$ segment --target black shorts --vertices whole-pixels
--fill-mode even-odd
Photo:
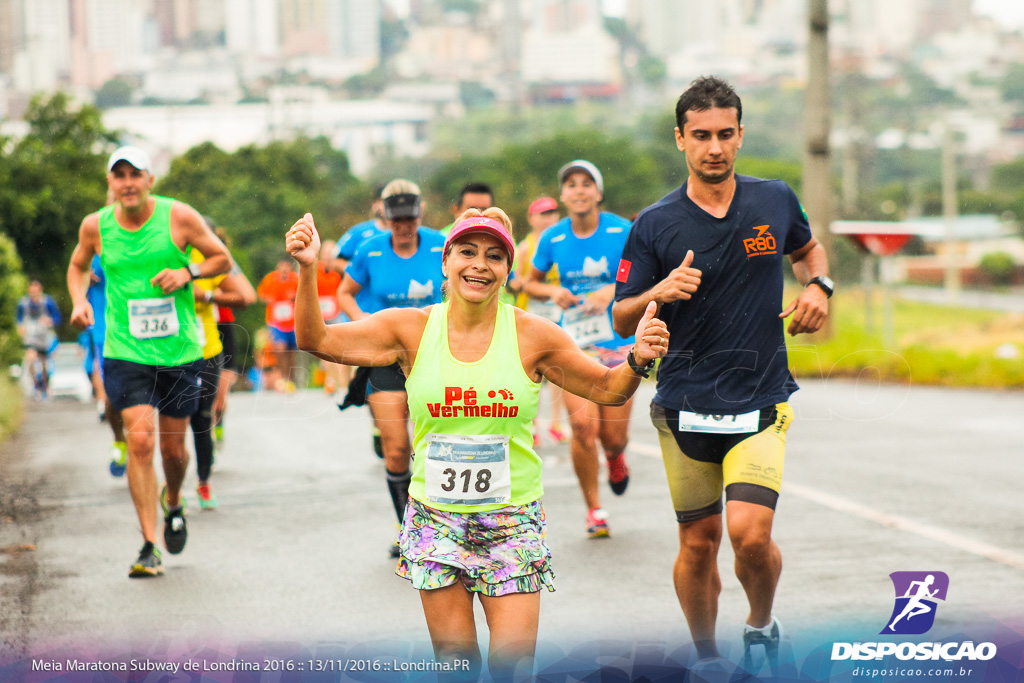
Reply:
[[[402,371],[398,362],[387,366],[369,368],[368,389],[367,396],[377,392],[405,392],[406,377]]]
[[[217,327],[220,334],[223,347],[221,369],[235,371],[237,367],[236,358],[235,323],[218,323]]]
[[[175,418],[187,418],[198,410],[200,394],[200,377],[206,365],[206,361],[202,359],[178,366],[152,366],[119,359],[103,358],[103,379],[108,398],[115,410],[121,411],[139,405],[151,405],[163,415]]]

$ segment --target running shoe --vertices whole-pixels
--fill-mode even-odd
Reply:
[[[216,509],[218,502],[216,496],[212,494],[211,488],[208,483],[202,483],[197,486],[197,493],[199,506],[201,510],[211,510]]]
[[[129,573],[129,578],[142,578],[158,576],[164,573],[161,553],[151,542],[146,541],[139,553],[138,557],[131,567]]]
[[[586,518],[587,530],[587,534],[589,538],[603,538],[611,536],[607,521],[609,516],[603,508],[594,508],[589,510]]]
[[[609,483],[612,490],[615,495],[621,495],[626,491],[629,481],[629,470],[624,453],[620,453],[617,457],[608,459]]]
[[[109,464],[109,470],[111,475],[115,477],[122,477],[126,471],[127,457],[127,447],[126,442],[115,441],[111,449],[111,458]]]
[[[559,428],[553,426],[549,428],[548,432],[552,439],[557,443],[564,443],[568,441],[568,436],[562,432]]]
[[[382,445],[381,434],[378,428],[375,425],[372,430],[372,437],[373,449],[379,459],[383,459],[384,455]]]
[[[184,514],[184,509],[180,507],[169,512],[164,519],[164,536],[165,546],[170,554],[178,554],[182,552],[186,544],[188,532]]]
[[[171,512],[167,501],[168,491],[166,483],[162,485],[159,499],[162,512],[165,517]],[[185,495],[180,495],[179,501],[180,503],[180,507],[183,511],[186,507],[187,501]]]
[[[754,650],[757,646],[763,647],[765,660],[767,659],[770,669],[775,670],[778,666],[778,660],[779,646],[783,633],[781,624],[777,618],[773,616],[770,624],[762,628],[756,628],[745,624],[743,635],[744,650],[743,665],[746,670],[752,673],[760,669],[763,660],[755,659]]]

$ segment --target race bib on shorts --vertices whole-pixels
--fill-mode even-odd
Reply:
[[[556,303],[549,301],[542,301],[530,299],[527,304],[527,310],[528,312],[556,323],[560,323],[562,316],[562,309]]]
[[[512,486],[509,453],[509,437],[505,435],[459,435],[434,433],[427,436],[427,450],[425,462],[425,486],[428,502],[441,504],[474,506],[478,505],[507,504],[511,501]]]
[[[760,415],[760,409],[744,414],[726,415],[703,414],[684,411],[679,411],[679,431],[718,434],[728,434],[753,433],[758,431]]]
[[[144,339],[159,338],[177,335],[179,331],[179,322],[176,310],[174,298],[169,296],[161,298],[135,299],[128,301],[129,324],[129,332],[135,339]]]
[[[581,348],[613,340],[614,336],[607,310],[594,313],[586,312],[581,305],[563,311],[561,325],[577,345]]]

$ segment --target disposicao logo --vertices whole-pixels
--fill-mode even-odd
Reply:
[[[893,611],[885,627],[879,634],[923,634],[930,630],[934,622],[938,602],[945,602],[949,585],[949,578],[945,573],[937,571],[921,572],[901,571],[891,573],[890,577],[894,586],[896,597]]]
[[[895,592],[894,609],[880,635],[920,635],[930,630],[934,623],[938,604],[945,601],[949,586],[949,575],[939,571],[903,571],[890,573]],[[924,661],[989,660],[996,656],[996,646],[991,642],[977,643],[971,641],[955,642],[875,642],[833,643],[831,660],[878,660],[888,656],[895,656],[901,660],[915,660]]]

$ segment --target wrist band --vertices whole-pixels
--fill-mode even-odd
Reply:
[[[634,355],[634,349],[631,349],[627,356],[627,363],[631,370],[637,375],[643,378],[649,378],[650,371],[654,366],[655,362],[652,360],[645,366],[641,366],[638,364]]]

